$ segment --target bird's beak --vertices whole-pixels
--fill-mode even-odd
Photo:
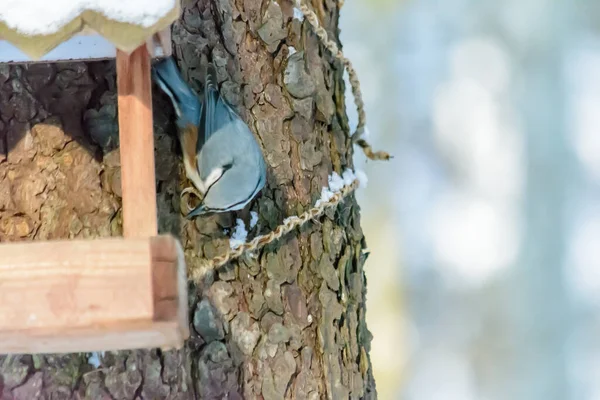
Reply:
[[[200,204],[186,215],[186,218],[189,219],[198,216],[209,214],[211,212],[202,204]]]

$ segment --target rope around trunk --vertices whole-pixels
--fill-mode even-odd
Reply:
[[[354,191],[359,185],[359,181],[357,177],[351,184],[343,186],[340,191],[334,193],[332,197],[328,200],[319,202],[318,205],[299,215],[286,218],[276,229],[265,235],[260,235],[249,241],[233,249],[229,249],[225,254],[213,258],[209,260],[203,260],[199,267],[188,269],[188,278],[196,283],[201,282],[204,276],[209,272],[216,269],[241,256],[246,253],[255,251],[279,239],[291,231],[304,225],[310,221],[324,214],[327,209],[337,206],[340,202]]]
[[[293,230],[324,214],[327,209],[337,206],[341,201],[352,193],[359,185],[359,180],[355,179],[351,184],[345,185],[328,200],[319,202],[313,207],[299,216],[288,217],[274,230],[267,234],[258,236],[250,241],[228,250],[225,254],[207,260],[203,260],[197,268],[188,268],[188,278],[198,284],[210,272],[247,253],[255,251],[279,239]],[[366,122],[366,114],[359,80],[350,60],[346,58],[335,42],[329,39],[327,32],[321,25],[316,14],[305,4],[305,0],[293,0],[295,5],[303,14],[314,30],[317,36],[328,51],[342,63],[347,70],[358,115],[358,122],[356,131],[351,135],[351,140],[359,146],[370,160],[388,160],[392,157],[386,152],[380,151],[374,152],[371,146],[364,137]],[[344,0],[338,0],[339,9],[344,5]]]
[[[392,157],[386,152],[380,151],[374,152],[369,144],[363,136],[366,124],[366,114],[358,77],[349,59],[345,57],[342,51],[334,41],[329,39],[327,32],[321,25],[316,14],[306,5],[305,0],[294,0],[294,4],[303,13],[305,17],[312,26],[317,36],[328,50],[333,55],[342,63],[347,70],[358,115],[358,122],[356,131],[351,136],[352,141],[361,147],[366,156],[372,160],[388,160]],[[339,7],[343,6],[344,0],[339,0]]]

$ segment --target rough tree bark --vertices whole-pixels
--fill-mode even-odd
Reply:
[[[89,354],[0,356],[0,391],[3,399],[181,399],[262,398],[266,399],[371,398],[376,397],[369,356],[370,335],[365,324],[364,238],[359,223],[359,209],[352,197],[322,218],[259,252],[226,266],[200,287],[190,287],[190,315],[194,328],[185,349],[177,351],[126,351],[105,353],[98,368],[88,364]],[[181,216],[179,195],[184,179],[171,108],[163,93],[154,89],[156,168],[160,232],[171,232],[180,237],[185,248],[188,266],[195,266],[200,258],[221,255],[228,247],[227,231],[233,227],[236,216],[248,222],[250,209],[259,212],[259,222],[250,235],[271,230],[287,216],[305,211],[315,202],[331,170],[340,172],[352,164],[341,67],[319,44],[308,25],[293,17],[293,8],[289,0],[202,0],[185,3],[182,19],[173,27],[174,52],[186,77],[199,92],[207,59],[216,62],[224,96],[237,108],[256,133],[265,153],[268,166],[268,185],[257,200],[237,215],[223,215],[187,222]],[[0,241],[45,239],[112,236],[121,234],[120,184],[114,62],[100,62],[0,67],[0,158]],[[314,0],[312,4],[324,26],[337,38],[338,5],[334,0]]]

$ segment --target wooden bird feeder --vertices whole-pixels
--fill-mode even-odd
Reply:
[[[0,63],[57,62],[71,60],[96,60],[116,58],[124,238],[8,243],[0,244],[0,353],[59,353],[158,347],[165,348],[181,347],[189,334],[185,266],[180,243],[171,236],[158,236],[153,138],[151,86],[151,56],[167,56],[171,54],[170,25],[180,16],[179,0],[75,0],[55,2],[46,0],[22,0],[0,10]]]

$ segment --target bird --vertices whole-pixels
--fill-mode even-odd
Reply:
[[[152,76],[157,85],[170,99],[176,114],[176,123],[187,177],[202,196],[200,204],[186,214],[187,218],[210,214],[241,210],[262,190],[266,182],[266,164],[262,150],[251,130],[238,114],[224,99],[219,90],[216,69],[213,63],[208,64],[202,100],[186,82],[181,75],[174,58],[170,56],[155,63],[152,68]],[[191,188],[186,188],[182,193],[191,191]]]

